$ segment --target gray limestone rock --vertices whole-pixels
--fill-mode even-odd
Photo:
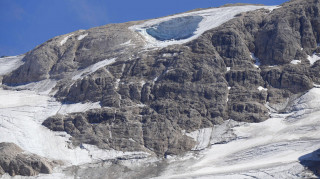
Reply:
[[[68,77],[75,71],[86,67],[102,60],[109,59],[120,56],[124,52],[122,51],[133,52],[134,50],[133,46],[124,44],[132,39],[136,46],[141,46],[141,39],[133,39],[136,37],[134,33],[127,28],[137,23],[135,22],[128,22],[130,23],[118,24],[111,24],[90,29],[86,31],[81,30],[54,38],[38,46],[33,50],[27,53],[24,58],[25,64],[20,67],[11,74],[4,77],[3,82],[4,83],[12,85],[16,85],[39,81],[50,78],[53,79],[60,79]],[[82,36],[86,36],[82,39],[80,37]]]
[[[128,108],[123,111],[118,111],[111,109],[92,110],[86,113],[78,113],[66,116],[57,115],[46,120],[43,125],[54,131],[64,131],[73,136],[73,144],[78,145],[85,143],[92,144],[104,149],[113,149],[123,151],[144,151],[161,156],[171,154],[177,154],[191,149],[194,143],[191,138],[184,135],[178,130],[176,129],[180,127],[173,123],[164,117],[156,114],[147,116],[148,115],[140,115],[145,110],[138,107],[134,107],[129,112]]]
[[[39,174],[40,173],[48,174],[52,172],[52,169],[55,164],[51,161],[42,157],[24,152],[21,148],[16,145],[12,143],[0,143],[0,175],[7,173],[12,176],[18,175],[27,176],[34,176]]]

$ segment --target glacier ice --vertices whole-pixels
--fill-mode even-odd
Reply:
[[[190,12],[151,20],[145,22],[141,24],[136,25],[129,27],[129,29],[141,35],[145,42],[145,49],[154,48],[162,48],[170,45],[179,44],[183,44],[195,39],[205,32],[209,30],[219,26],[224,23],[234,18],[238,14],[243,12],[255,10],[263,8],[267,9],[272,10],[277,8],[277,6],[260,6],[248,5],[246,6],[225,7],[221,8],[212,8],[204,10]],[[174,31],[167,34],[164,33],[171,31],[167,29],[173,30]]]
[[[179,17],[168,20],[152,26],[147,29],[146,30],[147,33],[156,39],[161,41],[172,40],[179,40],[188,38],[192,36],[198,27],[199,23],[202,21],[203,17],[199,16],[187,16],[183,17]]]

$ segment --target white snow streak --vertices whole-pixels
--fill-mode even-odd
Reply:
[[[120,44],[122,46],[126,46],[135,45],[130,42],[133,40],[130,40],[124,43]]]
[[[83,112],[87,111],[91,109],[97,109],[101,108],[100,102],[97,102],[93,103],[84,103],[68,104],[63,104],[60,109],[59,109],[57,113],[62,114],[67,114],[79,112]]]
[[[77,41],[78,39],[79,41],[86,37],[88,34],[87,32],[86,34],[80,35],[77,37]]]
[[[60,41],[60,44],[61,46],[65,44],[69,38],[73,36],[75,34],[69,34],[71,35],[67,35],[64,39]]]
[[[82,77],[93,73],[99,69],[108,65],[110,65],[114,63],[116,59],[117,58],[113,58],[111,59],[107,59],[96,63],[84,69],[77,72],[78,73],[71,78],[74,80],[76,80],[82,78]]]
[[[289,63],[296,65],[302,62],[300,61],[302,60],[293,60]]]
[[[117,79],[115,85],[115,89],[118,89],[120,81],[121,81],[121,79]]]

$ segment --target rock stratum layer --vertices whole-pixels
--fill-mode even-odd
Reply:
[[[284,110],[291,99],[307,91],[320,82],[320,62],[316,60],[311,62],[311,57],[318,59],[317,54],[320,50],[320,2],[316,0],[293,0],[273,10],[262,8],[252,11],[239,13],[232,19],[202,34],[197,38],[185,43],[153,48],[148,46],[150,35],[156,33],[160,40],[163,29],[146,35],[131,28],[149,21],[130,22],[121,24],[112,24],[83,31],[78,31],[51,39],[26,54],[23,65],[8,75],[4,76],[2,82],[8,86],[13,86],[48,80],[57,82],[52,91],[55,98],[66,104],[92,102],[100,102],[102,108],[65,115],[57,115],[49,118],[42,124],[54,131],[65,131],[72,136],[73,143],[80,146],[82,143],[95,145],[103,149],[113,149],[123,151],[144,151],[158,156],[177,155],[193,149],[196,144],[194,139],[185,134],[201,129],[212,127],[230,119],[241,122],[260,122],[269,118],[267,103],[278,110]],[[160,24],[162,28],[173,25]],[[189,38],[189,32],[182,38]],[[153,28],[156,26],[147,26],[144,28]],[[174,39],[174,32],[169,37]]]

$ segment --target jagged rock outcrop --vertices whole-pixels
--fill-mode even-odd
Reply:
[[[7,173],[12,176],[18,175],[27,176],[34,176],[39,174],[40,173],[48,174],[52,172],[52,169],[55,164],[54,163],[54,162],[48,160],[42,157],[32,154],[27,153],[21,149],[21,148],[16,145],[12,143],[0,143],[0,176],[4,174],[5,173]]]
[[[158,115],[154,112],[153,113],[145,111],[146,109],[134,107],[130,110],[126,109],[126,111],[115,111],[112,109],[103,109],[95,110],[85,113],[74,114],[67,116],[55,116],[48,119],[43,123],[43,125],[54,131],[65,131],[73,136],[73,141],[76,146],[82,143],[92,144],[105,149],[110,149],[132,151],[138,151],[153,152],[159,156],[175,154],[180,154],[181,152],[191,150],[195,142],[190,138],[184,135],[178,130],[179,126],[174,122],[167,120],[164,116]],[[132,116],[138,116],[133,119]]]
[[[15,85],[47,79],[59,80],[54,90],[58,90],[55,97],[62,102],[69,103],[88,102],[101,102],[103,109],[63,116],[55,116],[46,120],[43,124],[54,131],[65,131],[73,136],[75,144],[86,143],[93,144],[106,149],[151,151],[158,155],[177,154],[191,149],[194,144],[191,138],[187,137],[183,132],[189,132],[219,124],[228,119],[250,122],[260,122],[267,119],[269,115],[266,103],[273,105],[287,102],[288,98],[311,89],[314,83],[318,83],[320,63],[310,64],[306,57],[320,51],[317,44],[320,43],[320,2],[316,0],[293,0],[272,11],[262,9],[239,14],[233,19],[216,28],[209,30],[196,39],[184,44],[149,50],[144,49],[145,40],[139,33],[127,28],[143,22],[131,22],[123,24],[113,24],[54,38],[28,53],[25,58],[25,64],[11,74],[4,77],[2,82],[8,85]],[[73,78],[74,75],[94,64],[103,60],[116,58],[115,62],[101,67],[95,71],[83,74],[78,78]],[[294,60],[299,61],[298,65],[290,62]]]

